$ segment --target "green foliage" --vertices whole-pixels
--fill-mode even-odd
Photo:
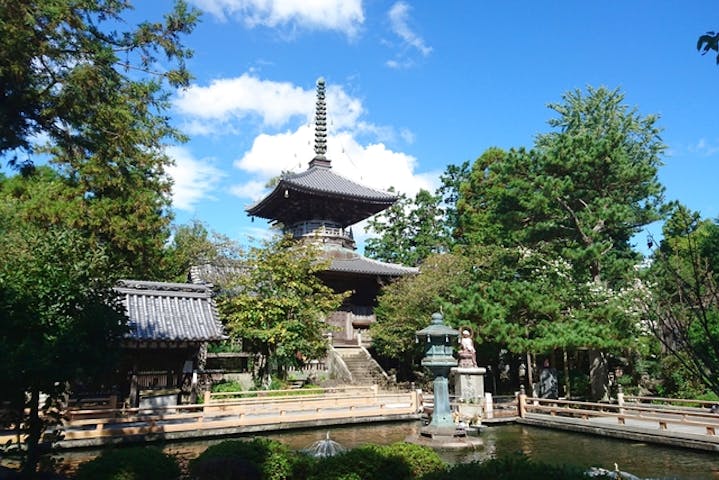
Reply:
[[[420,353],[416,346],[414,332],[428,326],[432,314],[460,301],[454,292],[467,281],[469,265],[464,257],[448,253],[429,256],[424,262],[419,275],[403,277],[385,286],[378,300],[378,305],[375,310],[377,321],[371,325],[370,330],[374,347],[379,354],[387,358],[402,360],[413,365],[412,357]]]
[[[310,480],[371,479],[384,479],[405,480],[418,479],[429,473],[443,470],[446,466],[436,452],[429,448],[402,442],[384,446],[372,445],[365,445],[334,456],[321,459],[316,465]]]
[[[57,178],[13,192],[13,199],[37,207],[23,209],[22,214],[31,222],[65,226],[81,230],[95,243],[108,246],[107,253],[118,272],[124,277],[163,278],[163,247],[169,234],[171,180],[165,169],[172,163],[165,153],[167,141],[179,141],[184,138],[171,126],[165,111],[170,107],[169,94],[163,86],[186,86],[190,78],[183,62],[192,54],[180,44],[180,37],[193,29],[198,14],[179,1],[163,22],[146,22],[129,29],[121,16],[130,8],[129,2],[110,0],[89,0],[78,3],[67,0],[31,0],[22,2],[4,2],[0,12],[0,83],[5,86],[3,102],[0,106],[0,152],[25,175],[31,174],[38,154],[55,170]]]
[[[281,237],[266,243],[263,247],[250,249],[242,260],[247,270],[246,274],[238,276],[235,282],[229,285],[228,291],[218,299],[218,307],[230,334],[236,338],[241,338],[245,350],[261,353],[263,360],[259,367],[260,377],[265,387],[269,385],[270,367],[282,375],[286,366],[297,363],[299,358],[320,358],[326,353],[327,341],[323,334],[327,328],[324,317],[327,313],[337,309],[348,294],[336,294],[317,277],[317,273],[326,268],[328,264],[320,260],[319,253],[314,246],[295,242],[290,237]]]
[[[717,52],[716,63],[719,64],[719,32],[710,31],[705,34],[699,37],[697,43],[697,50],[701,52],[702,56],[712,50]]]
[[[0,206],[0,354],[5,364],[1,378],[0,400],[8,401],[28,430],[27,457],[24,467],[26,473],[34,472],[39,456],[37,446],[46,422],[52,420],[51,410],[69,382],[80,380],[89,385],[110,370],[117,355],[119,342],[126,330],[124,312],[112,288],[115,276],[106,250],[93,244],[80,231],[53,225],[38,225],[28,222],[18,214],[14,204],[2,202]],[[38,405],[40,391],[49,394],[49,400],[43,405]],[[40,415],[41,408],[46,414]]]
[[[197,220],[192,220],[188,225],[173,226],[172,240],[165,250],[166,276],[169,280],[186,283],[189,270],[193,266],[210,264],[219,268],[227,266],[239,269],[242,250],[236,242],[221,234],[208,231],[206,225]],[[224,287],[222,280],[213,278],[212,283],[220,287]]]
[[[97,154],[107,161],[115,156],[104,150],[110,143],[120,147],[116,167],[121,166],[122,158],[132,158],[131,152],[145,156],[143,145],[152,148],[165,136],[177,134],[169,127],[168,118],[152,113],[167,107],[167,99],[160,87],[164,79],[173,87],[188,85],[190,77],[184,62],[192,54],[179,43],[179,38],[193,29],[198,13],[179,1],[163,22],[146,22],[128,29],[122,15],[131,7],[129,2],[110,0],[90,0],[79,3],[63,0],[30,0],[21,2],[4,2],[0,12],[0,84],[5,86],[5,94],[0,110],[0,154],[14,149],[33,150],[33,139],[42,136],[72,159],[88,158]],[[138,80],[138,71],[150,75],[150,80]],[[118,168],[117,174],[127,173]]]
[[[444,472],[438,472],[424,476],[422,480],[443,480],[453,478],[470,478],[500,480],[532,480],[543,478],[558,480],[574,480],[590,478],[583,470],[577,467],[562,465],[552,465],[540,462],[534,462],[521,455],[517,455],[495,459],[491,459],[481,463],[477,462],[454,465]],[[593,478],[604,478],[606,477],[590,477]]]
[[[417,266],[431,254],[444,252],[448,250],[449,242],[449,233],[445,227],[443,221],[444,211],[440,204],[441,198],[425,190],[420,190],[413,200],[401,193],[398,201],[388,209],[368,221],[369,227],[380,237],[367,239],[364,253],[369,257],[388,262]]]
[[[80,465],[75,476],[76,480],[143,480],[147,479],[160,480],[175,480],[180,478],[180,469],[176,459],[163,453],[158,449],[150,447],[131,447],[105,450],[96,458]]]
[[[719,395],[719,290],[716,273],[719,266],[719,226],[714,222],[701,220],[699,215],[680,205],[674,205],[671,216],[664,226],[664,237],[659,248],[655,251],[652,265],[646,277],[653,281],[651,292],[644,302],[648,327],[662,343],[664,347],[682,367],[681,371],[694,381],[683,381],[670,376],[665,381],[665,390],[685,394],[703,389],[691,384],[697,381]]]
[[[241,383],[236,381],[224,381],[213,384],[211,389],[213,393],[231,392],[241,392],[243,389]]]
[[[444,223],[449,235],[454,237],[451,243],[462,238],[458,233],[459,220],[457,206],[460,196],[462,185],[468,180],[470,173],[470,162],[466,161],[459,165],[449,164],[440,177],[441,186],[436,190],[435,194],[441,197],[445,215]]]
[[[436,451],[428,447],[418,445],[406,442],[397,442],[393,444],[381,447],[381,452],[388,457],[400,459],[409,467],[412,478],[421,478],[430,473],[444,469],[446,465]]]
[[[306,459],[300,454],[292,451],[280,442],[264,438],[256,438],[248,441],[236,440],[225,441],[207,448],[200,456],[189,463],[190,473],[200,480],[235,478],[206,466],[210,464],[216,466],[219,459],[223,459],[236,466],[233,468],[243,468],[249,471],[253,469],[246,466],[245,462],[256,468],[261,473],[261,477],[247,477],[251,478],[260,478],[264,480],[280,480],[302,478],[299,473],[306,470]]]
[[[626,346],[634,336],[639,314],[633,280],[634,267],[640,257],[632,248],[629,239],[645,225],[660,218],[663,190],[656,177],[663,148],[654,116],[643,117],[623,104],[624,96],[617,90],[590,88],[585,92],[575,91],[564,94],[562,103],[549,106],[559,116],[549,121],[552,131],[538,136],[534,150],[517,149],[507,152],[494,148],[487,150],[474,164],[467,180],[462,184],[458,201],[458,235],[464,237],[462,252],[475,264],[472,281],[451,314],[477,325],[481,334],[506,344],[512,352],[543,352],[558,348],[588,347],[614,349]]]

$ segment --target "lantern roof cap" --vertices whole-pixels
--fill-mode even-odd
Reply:
[[[431,324],[427,327],[416,332],[416,335],[421,336],[453,336],[458,337],[460,332],[444,324],[442,313],[434,313],[432,316]]]

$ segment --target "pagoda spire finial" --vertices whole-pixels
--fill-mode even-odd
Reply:
[[[325,80],[321,76],[317,81],[316,93],[317,92],[315,116],[315,146],[314,144],[315,155],[314,159],[310,162],[310,167],[317,166],[330,167],[330,163],[325,156],[327,149],[327,120],[325,96]]]

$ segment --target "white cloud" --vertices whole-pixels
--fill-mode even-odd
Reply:
[[[342,131],[328,136],[328,145],[327,158],[332,160],[333,171],[360,184],[377,189],[384,190],[394,187],[397,191],[413,195],[422,188],[434,191],[437,174],[416,174],[417,158],[401,152],[392,151],[382,143],[360,144],[350,131]],[[257,137],[249,151],[234,163],[235,167],[255,176],[258,180],[235,187],[233,191],[236,195],[255,200],[259,197],[253,187],[260,183],[265,184],[267,180],[287,170],[299,172],[306,169],[309,161],[314,157],[313,144],[313,128],[304,125],[292,132],[286,132],[273,135],[263,134]]]
[[[239,77],[213,80],[208,86],[193,85],[180,92],[174,103],[175,109],[184,116],[183,131],[196,135],[211,135],[221,133],[235,133],[239,131],[238,123],[243,120],[257,118],[263,125],[276,128],[286,125],[293,119],[299,117],[308,122],[314,114],[315,88],[305,90],[288,82],[280,82],[260,79],[250,74],[245,73]],[[327,89],[327,113],[331,128],[346,128],[355,125],[363,112],[361,101],[347,94],[340,86],[330,85]]]
[[[272,126],[280,126],[296,115],[309,115],[314,96],[313,91],[305,90],[290,83],[262,80],[248,74],[235,78],[213,80],[207,87],[193,85],[181,92],[174,103],[179,113],[207,120],[227,121],[233,118],[242,118],[255,115],[261,118],[263,123]]]
[[[406,128],[402,128],[400,131],[400,135],[404,141],[408,144],[410,144],[414,143],[415,137],[414,133],[410,130]]]
[[[213,198],[210,194],[225,174],[211,164],[211,159],[206,158],[199,160],[195,159],[186,147],[172,146],[167,148],[167,154],[174,160],[175,164],[167,169],[174,182],[172,192],[174,207],[181,210],[192,211],[197,203],[204,199]]]
[[[400,1],[393,5],[389,12],[389,17],[392,29],[406,44],[411,46],[418,50],[423,56],[427,56],[431,53],[432,48],[426,45],[423,39],[418,35],[409,27],[408,23],[410,7],[407,3]]]
[[[719,152],[719,143],[708,141],[704,138],[701,138],[697,143],[688,147],[688,151],[693,154],[697,154],[704,157],[712,156]]]
[[[281,27],[288,27],[292,29],[321,30],[339,31],[351,38],[357,35],[360,27],[364,21],[364,14],[361,0],[207,0],[192,0],[197,6],[223,21],[232,18],[238,19],[250,28],[261,26],[272,28]]]
[[[401,69],[413,67],[416,63],[411,52],[419,52],[420,56],[427,57],[432,51],[432,47],[426,44],[423,38],[416,33],[410,26],[410,13],[411,7],[405,2],[402,1],[394,3],[387,14],[392,32],[399,37],[401,44],[395,57],[385,62],[386,67],[396,69]],[[384,43],[391,46],[391,42],[385,41]]]
[[[312,122],[315,104],[315,89],[304,89],[293,84],[259,79],[249,73],[236,78],[215,80],[209,86],[193,86],[178,97],[175,103],[176,109],[183,114],[187,125],[193,125],[198,134],[210,134],[229,131],[240,132],[240,125],[243,121],[252,125],[252,131],[259,127],[262,132],[254,137],[251,147],[239,158],[234,161],[234,167],[241,171],[240,179],[230,190],[233,195],[254,202],[268,192],[265,186],[270,179],[285,171],[303,171],[314,156],[314,129]],[[417,174],[417,158],[391,149],[388,145],[398,140],[411,143],[414,138],[410,130],[372,124],[362,118],[365,113],[361,99],[349,95],[341,86],[329,84],[327,88],[328,143],[327,157],[331,159],[334,172],[369,187],[385,191],[393,186],[397,191],[413,195],[421,188],[434,190],[438,175],[431,173]]]
[[[232,186],[230,189],[230,193],[240,198],[247,198],[255,202],[260,200],[266,192],[265,186],[267,181],[251,180],[244,183]]]

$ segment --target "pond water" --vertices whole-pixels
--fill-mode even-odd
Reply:
[[[503,425],[483,428],[480,436],[484,445],[477,450],[460,452],[452,451],[439,452],[448,463],[479,461],[520,452],[535,460],[553,464],[570,464],[586,468],[593,466],[614,470],[616,462],[620,470],[645,478],[693,480],[719,480],[719,454],[667,447],[554,430],[516,425]],[[295,449],[303,449],[317,441],[324,439],[329,431],[331,439],[349,449],[367,443],[387,444],[402,440],[418,432],[419,424],[413,422],[366,425],[282,432],[263,435],[280,441]],[[210,445],[223,440],[200,441],[171,443],[165,446],[166,452],[175,454],[186,460],[195,457]],[[75,465],[97,455],[98,451],[62,452],[63,461]]]

